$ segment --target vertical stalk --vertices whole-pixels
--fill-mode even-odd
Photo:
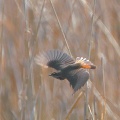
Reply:
[[[103,109],[102,116],[101,120],[106,120],[106,97],[105,90],[105,86],[104,73],[104,60],[102,56],[101,61],[102,70],[102,74],[103,88],[103,96],[104,100]]]
[[[90,59],[91,53],[91,49],[93,40],[94,28],[93,30],[94,20],[95,8],[96,4],[96,0],[94,0],[94,10],[92,15],[92,19],[91,30],[91,38],[89,40],[88,47],[89,45],[88,52],[88,59]],[[86,88],[85,97],[84,110],[84,120],[86,120],[88,115],[88,86],[87,88],[88,84],[87,82]]]

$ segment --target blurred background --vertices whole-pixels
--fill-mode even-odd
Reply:
[[[120,1],[118,0],[0,0],[0,120],[75,120],[120,120]],[[73,91],[67,80],[61,81],[55,79],[48,76],[54,69],[45,69],[35,64],[34,58],[37,54],[51,49],[60,49],[76,58],[77,56],[89,59],[97,66],[97,70],[90,70],[90,79],[85,87],[84,85],[85,91],[79,100],[78,97],[82,90],[79,90],[72,96]],[[73,108],[71,108],[77,99],[78,101]],[[71,109],[70,115],[68,114]]]

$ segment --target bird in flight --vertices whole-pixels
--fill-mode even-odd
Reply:
[[[62,80],[67,79],[74,90],[74,93],[79,89],[86,83],[89,78],[89,71],[88,73],[87,69],[94,69],[97,67],[94,64],[85,58],[79,57],[75,58],[77,59],[75,61],[74,58],[70,57],[68,54],[63,52],[64,51],[56,50],[50,50],[41,54],[39,54],[35,57],[35,61],[37,64],[47,68],[50,67],[55,69],[57,71],[52,73],[48,76],[51,76],[57,79]]]

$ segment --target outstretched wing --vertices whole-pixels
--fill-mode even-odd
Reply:
[[[76,70],[74,70],[70,72],[67,76],[67,78],[70,83],[70,84],[74,90],[74,92],[75,92],[83,86],[84,86],[84,85],[87,81],[89,78],[89,74],[86,70],[81,68],[82,69]]]
[[[57,70],[60,70],[66,66],[70,64],[76,63],[75,62],[73,58],[72,58],[67,54],[59,50],[51,50],[46,52],[45,52],[42,54],[37,55],[35,59],[36,63],[42,66],[46,66],[51,67]]]

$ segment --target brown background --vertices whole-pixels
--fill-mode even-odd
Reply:
[[[120,120],[120,0],[86,0],[86,2],[83,0],[16,0],[0,0],[0,120],[64,120],[72,105],[82,90],[77,91],[73,97],[72,93],[73,91],[67,80],[61,81],[52,78],[47,75],[53,71],[52,69],[44,69],[34,63],[34,57],[40,52],[52,49],[61,49],[69,54],[69,49],[74,58],[78,56],[89,58],[97,66],[97,70],[90,70],[90,80],[93,84],[88,85],[88,93],[87,98],[84,94],[73,109],[69,119],[73,120],[93,119],[98,120]],[[87,112],[84,105],[87,99],[88,102]],[[62,36],[64,32],[65,37]]]

